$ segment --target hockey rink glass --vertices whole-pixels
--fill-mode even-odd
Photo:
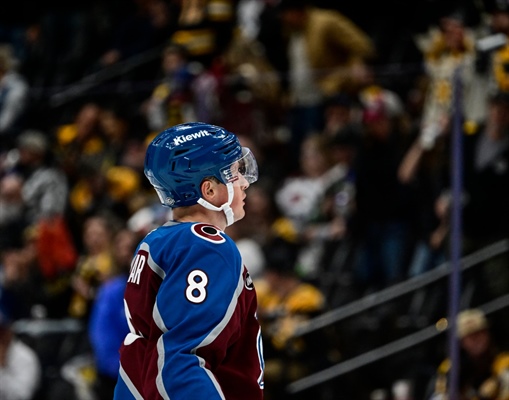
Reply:
[[[220,171],[224,182],[233,182],[238,180],[238,175],[240,174],[246,179],[249,184],[256,182],[258,178],[258,168],[256,160],[249,148],[243,147],[242,150],[242,157],[238,160],[228,166],[224,168]]]

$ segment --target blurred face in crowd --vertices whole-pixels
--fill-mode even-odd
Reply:
[[[31,166],[39,164],[44,160],[44,152],[26,147],[19,147],[19,161],[20,165],[27,166]]]
[[[123,140],[127,133],[128,129],[128,122],[124,119],[116,115],[114,111],[108,110],[103,110],[100,115],[100,124],[104,133],[109,139],[113,143]]]
[[[344,126],[350,122],[352,113],[350,107],[337,104],[329,106],[326,110],[325,113],[327,124],[338,129]]]
[[[11,341],[13,337],[13,333],[9,326],[6,324],[0,324],[0,359],[0,365],[1,367],[4,363],[4,359],[6,356],[7,348]]]
[[[492,14],[490,23],[492,29],[494,33],[503,33],[508,34],[509,32],[509,13],[504,11],[500,11]]]
[[[328,156],[318,137],[308,137],[303,143],[301,147],[300,163],[303,174],[310,177],[318,177],[325,173],[330,166]]]
[[[394,128],[393,120],[388,114],[388,113],[382,110],[371,113],[369,112],[364,114],[364,122],[366,129],[366,131],[370,137],[378,141],[386,141],[390,136]]]
[[[490,103],[488,110],[488,127],[493,129],[488,129],[487,132],[492,136],[498,136],[492,138],[496,140],[500,134],[505,134],[507,127],[509,127],[509,103],[505,101],[494,101]]]
[[[281,12],[281,19],[284,25],[291,30],[296,31],[304,30],[306,18],[306,13],[305,9],[294,8],[290,8]]]
[[[22,202],[22,195],[23,179],[19,176],[15,174],[7,175],[0,180],[0,197],[2,201],[8,204]]]
[[[76,118],[75,122],[77,127],[78,139],[85,139],[89,137],[95,130],[98,127],[101,110],[99,106],[93,103],[90,103],[83,106],[79,112]]]
[[[468,353],[471,358],[477,358],[483,355],[488,349],[490,345],[490,334],[487,328],[479,331],[469,334],[462,338],[460,343],[463,349]]]
[[[162,63],[163,70],[168,74],[171,74],[179,70],[184,66],[186,62],[185,58],[179,50],[170,48],[165,51]]]
[[[462,22],[456,19],[452,18],[444,18],[441,22],[441,28],[443,33],[444,39],[446,43],[448,48],[454,51],[460,51],[464,50],[464,43],[465,35],[464,26]]]
[[[111,240],[111,233],[108,228],[107,223],[104,219],[97,217],[92,217],[87,220],[84,227],[84,231],[83,238],[85,246],[89,253],[96,254],[106,249],[110,246]]]
[[[134,232],[127,230],[123,230],[116,235],[114,243],[114,252],[115,258],[120,268],[127,271],[130,265],[133,255],[135,249],[137,244],[138,238]]]
[[[28,244],[26,247],[19,249],[8,249],[2,252],[0,258],[0,262],[2,265],[3,280],[8,284],[15,284],[27,281],[30,276],[31,265],[35,258],[35,254],[31,247]]]

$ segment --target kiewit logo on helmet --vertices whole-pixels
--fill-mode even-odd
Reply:
[[[179,145],[189,141],[192,140],[202,137],[206,136],[210,136],[210,133],[205,130],[201,130],[197,132],[192,134],[178,136],[173,139],[174,145]]]

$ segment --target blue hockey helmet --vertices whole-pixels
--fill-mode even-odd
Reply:
[[[237,136],[221,127],[200,122],[193,122],[174,126],[163,131],[154,138],[147,148],[144,167],[145,174],[155,189],[162,204],[172,208],[193,205],[202,201],[200,185],[205,178],[214,177],[231,188],[234,182],[239,179],[238,174],[242,174],[249,184],[255,182],[258,177],[258,170],[256,162],[250,150],[241,146]],[[206,208],[217,209],[212,206]]]

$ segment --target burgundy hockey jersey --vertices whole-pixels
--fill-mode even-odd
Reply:
[[[138,247],[132,262],[124,298],[126,315],[130,330],[121,348],[120,370],[114,400],[151,399],[190,400],[194,399],[259,400],[263,398],[263,353],[260,329],[256,315],[257,305],[255,289],[235,243],[224,232],[213,226],[200,223],[175,223],[171,222],[149,233]]]

